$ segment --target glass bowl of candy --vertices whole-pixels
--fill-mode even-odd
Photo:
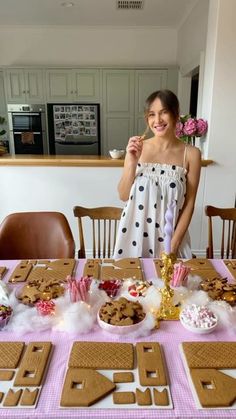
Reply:
[[[7,305],[0,304],[0,330],[4,328],[8,323],[11,317],[13,311],[11,307]]]
[[[217,317],[207,306],[201,305],[192,304],[184,307],[180,314],[180,321],[184,328],[194,333],[201,334],[205,334],[210,333],[217,327],[218,321]]]

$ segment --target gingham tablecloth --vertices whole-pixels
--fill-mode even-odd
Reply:
[[[236,410],[216,409],[210,409],[200,410],[196,409],[182,361],[179,350],[180,343],[184,341],[235,341],[235,335],[229,330],[218,327],[215,332],[204,336],[195,335],[185,330],[178,321],[161,322],[160,329],[151,333],[148,337],[137,339],[137,341],[156,341],[160,343],[164,351],[169,374],[170,386],[174,408],[169,410],[139,408],[135,409],[123,409],[119,407],[112,409],[79,408],[73,409],[59,409],[60,397],[69,354],[72,343],[76,340],[89,341],[133,342],[131,338],[125,336],[121,337],[109,334],[101,329],[96,325],[91,333],[85,335],[71,336],[66,333],[53,332],[49,331],[38,333],[29,333],[22,336],[17,336],[12,333],[0,332],[0,341],[14,341],[21,340],[26,342],[33,341],[50,341],[55,345],[45,382],[36,409],[26,409],[22,408],[10,409],[0,409],[0,418],[22,419],[29,418],[81,418],[126,419],[135,418],[139,419],[166,418],[207,418],[211,417],[215,419],[236,417]],[[152,259],[144,259],[142,263],[146,277],[150,279],[156,277]],[[222,261],[214,259],[213,263],[222,275],[232,278]],[[10,269],[4,279],[8,278],[16,265],[17,261],[0,261],[0,266],[6,266]],[[81,276],[85,260],[80,260],[77,267],[77,276]]]

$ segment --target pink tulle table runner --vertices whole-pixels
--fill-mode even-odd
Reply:
[[[120,408],[103,410],[94,408],[72,409],[63,409],[59,408],[62,386],[71,345],[75,340],[90,341],[133,342],[129,335],[120,336],[109,334],[96,325],[91,333],[82,335],[72,336],[66,333],[49,331],[38,333],[28,333],[22,336],[7,332],[0,332],[0,341],[52,341],[54,349],[46,378],[38,404],[36,409],[0,409],[0,418],[11,418],[22,419],[27,417],[34,418],[54,419],[69,418],[84,418],[125,419],[136,418],[140,419],[169,418],[235,418],[235,410],[228,410],[224,409],[218,410],[197,410],[189,386],[179,351],[179,344],[184,341],[235,341],[235,335],[229,330],[218,328],[211,334],[202,336],[193,334],[184,329],[178,321],[166,321],[161,323],[160,329],[151,333],[150,336],[138,338],[137,341],[157,341],[162,345],[167,363],[174,409],[170,410],[146,409],[135,409],[129,410]],[[142,264],[146,279],[155,278],[155,269],[152,259],[143,259]],[[213,264],[220,274],[232,278],[222,260],[214,260]],[[0,261],[0,266],[8,266],[8,272],[4,279],[8,278],[16,265],[17,261]],[[79,260],[76,276],[81,277],[85,260]]]

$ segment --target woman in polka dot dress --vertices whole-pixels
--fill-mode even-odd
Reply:
[[[127,147],[123,173],[118,186],[120,200],[127,201],[121,217],[113,258],[136,257],[159,257],[164,248],[164,237],[165,213],[168,205],[174,199],[176,203],[174,218],[175,229],[171,243],[171,251],[181,258],[192,258],[188,228],[192,217],[200,175],[201,161],[200,149],[184,143],[176,137],[176,123],[179,117],[179,103],[175,94],[168,90],[161,90],[151,94],[146,101],[145,117],[147,124],[154,136],[144,141],[144,137],[136,136],[130,138]]]

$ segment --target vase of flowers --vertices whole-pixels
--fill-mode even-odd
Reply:
[[[5,135],[6,134],[6,130],[0,128],[0,155],[5,154],[7,151],[3,141],[1,140],[1,136]],[[0,117],[0,125],[6,124],[5,123],[5,118],[1,116]]]
[[[176,136],[181,140],[189,144],[191,144],[195,146],[195,137],[202,137],[206,134],[208,127],[207,121],[201,118],[198,119],[194,117],[191,117],[191,115],[181,115],[176,125]]]

